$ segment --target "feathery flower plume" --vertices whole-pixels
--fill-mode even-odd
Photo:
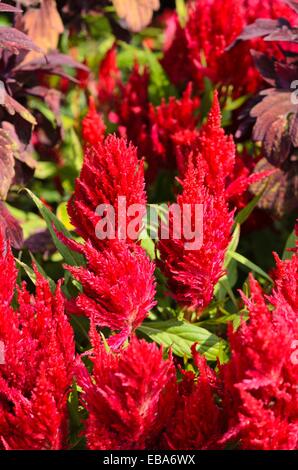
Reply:
[[[176,382],[175,371],[171,358],[163,360],[163,351],[155,344],[133,338],[128,346],[116,354],[107,351],[93,335],[94,354],[90,357],[93,364],[92,377],[81,362],[78,366],[78,384],[83,389],[82,398],[83,402],[89,414],[87,419],[85,431],[88,449],[96,450],[121,450],[154,449],[170,415],[175,395]]]
[[[67,434],[67,396],[73,379],[74,351],[73,331],[64,312],[64,300],[59,286],[53,295],[46,280],[36,271],[37,284],[35,296],[30,295],[25,286],[18,290],[18,309],[14,310],[8,303],[11,298],[11,285],[9,289],[9,296],[0,295],[0,338],[4,346],[4,363],[0,365],[0,445],[3,449],[50,450],[66,448]],[[2,241],[0,263],[10,267],[10,274],[7,278],[15,281],[15,268],[10,250]],[[1,285],[2,290],[6,289],[6,282]],[[6,257],[5,262],[2,255]]]
[[[87,113],[82,122],[82,136],[85,143],[89,145],[95,145],[98,143],[103,141],[106,127],[103,121],[102,117],[96,110],[94,98],[90,95],[89,102],[89,108]]]
[[[261,82],[260,77],[254,65],[250,52],[252,48],[279,57],[281,54],[279,49],[261,39],[238,44],[230,50],[226,50],[242,31],[245,26],[253,22],[258,18],[270,18],[274,19],[282,17],[292,21],[295,17],[295,13],[281,0],[252,0],[194,0],[189,3],[187,24],[182,28],[176,15],[169,20],[166,31],[165,52],[162,63],[173,84],[185,83],[190,80],[194,82],[199,89],[203,88],[205,76],[209,77],[215,84],[233,85],[236,94],[253,93],[260,87]]]
[[[201,228],[203,236],[203,245],[198,249],[185,249],[186,238],[177,239],[172,235],[169,240],[160,240],[159,246],[162,263],[161,268],[168,280],[168,285],[173,297],[181,304],[200,313],[211,301],[214,287],[223,273],[223,264],[225,252],[229,242],[233,219],[233,214],[229,210],[225,195],[225,182],[228,172],[232,166],[234,157],[234,146],[232,140],[226,136],[220,128],[220,113],[216,96],[208,121],[201,135],[202,141],[198,141],[194,151],[189,154],[187,169],[181,183],[183,189],[182,194],[178,196],[177,202],[183,213],[183,207],[187,204],[191,205],[191,218],[188,222],[191,228],[195,220],[195,204],[203,204],[203,227]]]
[[[243,155],[236,154],[236,149],[232,136],[227,136],[221,126],[221,115],[217,92],[215,92],[212,106],[208,115],[207,121],[200,130],[195,129],[193,130],[188,129],[175,134],[174,139],[177,146],[177,163],[181,177],[183,177],[186,171],[188,159],[194,155],[202,160],[198,163],[205,167],[205,172],[206,182],[208,186],[213,192],[218,193],[222,187],[226,198],[230,205],[232,205],[240,208],[244,198],[247,205],[249,197],[246,193],[250,185],[267,177],[275,171],[271,170],[253,174],[254,164],[252,157],[247,158]]]
[[[110,107],[114,99],[115,90],[118,85],[120,78],[120,72],[117,66],[117,53],[115,43],[107,52],[100,64],[98,76],[98,82],[97,87],[98,97],[101,108]]]
[[[221,436],[223,421],[222,414],[220,408],[215,401],[215,395],[218,394],[217,385],[217,378],[214,371],[208,366],[205,358],[197,353],[195,343],[192,348],[195,366],[198,370],[198,376],[192,372],[181,371],[184,375],[178,387],[178,396],[173,414],[165,432],[162,443],[167,448],[174,450],[196,450],[217,449],[220,447],[218,441]]]
[[[103,143],[99,142],[95,145],[85,149],[84,161],[80,176],[76,181],[75,186],[75,191],[68,204],[68,212],[70,216],[71,222],[75,227],[78,234],[86,240],[91,240],[96,247],[102,248],[103,244],[102,240],[99,240],[96,234],[96,226],[101,217],[96,213],[97,206],[105,204],[111,205],[115,210],[117,215],[118,196],[126,197],[126,207],[135,204],[143,205],[145,212],[146,197],[144,186],[144,174],[143,161],[138,161],[137,152],[136,148],[131,144],[127,144],[126,140],[122,138],[118,138],[113,135],[109,135]],[[115,232],[117,235],[118,229],[118,221],[116,217],[115,224]],[[127,224],[134,218],[127,216]]]
[[[154,265],[149,259],[144,250],[138,245],[130,246],[123,241],[114,241],[103,251],[96,250],[88,241],[84,246],[84,251],[87,261],[87,267],[74,267],[68,266],[68,269],[82,285],[83,293],[79,294],[71,309],[74,313],[84,315],[92,319],[96,325],[109,328],[119,333],[108,338],[110,346],[115,349],[119,347],[144,320],[154,305],[155,286],[154,275]]]
[[[239,330],[235,332],[230,331],[231,359],[229,363],[220,369],[223,391],[223,406],[225,411],[228,430],[221,442],[233,442],[241,448],[246,449],[273,450],[292,450],[298,448],[298,392],[297,388],[298,374],[298,354],[297,289],[298,271],[297,254],[294,253],[292,260],[278,261],[276,286],[267,302],[258,284],[251,275],[250,282],[251,295],[249,299],[245,298],[247,308],[249,312],[249,321],[242,324]]]
[[[176,151],[175,134],[186,130],[190,132],[194,130],[198,122],[198,117],[195,115],[199,107],[200,100],[196,97],[192,97],[192,84],[189,83],[182,95],[181,100],[171,96],[168,102],[162,100],[161,105],[154,107],[151,103],[149,109],[150,129],[150,133],[152,144],[152,150],[147,156],[151,170],[155,168],[155,172],[162,167],[171,168],[176,168]]]

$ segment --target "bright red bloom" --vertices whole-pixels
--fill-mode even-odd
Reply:
[[[198,118],[196,114],[199,107],[200,100],[196,97],[192,98],[192,85],[189,83],[180,100],[174,97],[170,97],[167,103],[164,99],[159,106],[150,105],[149,115],[150,121],[150,133],[152,145],[151,153],[147,156],[149,161],[150,169],[155,168],[155,170],[163,167],[176,168],[176,149],[175,134],[185,129],[189,132],[194,130],[198,122]]]
[[[90,357],[94,365],[92,377],[81,363],[78,368],[78,382],[83,391],[82,398],[84,404],[89,413],[86,424],[86,436],[88,448],[96,450],[121,450],[154,449],[171,412],[173,399],[175,395],[175,371],[171,358],[163,360],[163,351],[154,344],[134,337],[126,348],[115,354],[106,351],[97,338],[94,345],[94,352]]]
[[[206,360],[195,351],[195,344],[193,348],[195,364],[199,372],[198,377],[192,372],[187,372],[183,371],[183,380],[179,384],[179,391],[173,415],[167,427],[162,444],[165,443],[165,447],[174,450],[196,450],[215,449],[219,448],[218,441],[221,436],[223,423],[222,414],[220,408],[215,401],[215,395],[218,394],[217,385],[217,379],[215,373],[207,364]]]
[[[94,98],[91,96],[89,99],[89,107],[88,112],[84,118],[82,122],[82,134],[85,144],[94,145],[98,143],[103,141],[106,127],[103,121],[102,117],[96,110]]]
[[[4,364],[0,364],[0,447],[7,449],[27,449],[37,450],[66,448],[67,434],[67,396],[73,379],[74,351],[73,331],[64,312],[64,300],[59,286],[55,294],[51,293],[48,283],[36,272],[37,280],[35,296],[30,295],[25,286],[18,291],[18,308],[16,312],[8,303],[11,293],[11,284],[9,288],[9,295],[4,298],[0,296],[0,339],[4,345]],[[15,269],[9,249],[1,243],[1,254],[7,250],[6,267],[10,266],[10,283],[15,282]],[[6,288],[6,281],[1,287]],[[3,264],[3,256],[0,263]]]
[[[183,179],[181,183],[183,188],[182,194],[178,197],[177,202],[181,209],[182,215],[186,204],[190,204],[192,209],[191,220],[187,221],[192,228],[195,220],[195,204],[203,204],[203,225],[200,229],[203,236],[203,245],[198,249],[186,249],[186,239],[183,233],[181,239],[174,239],[174,228],[172,227],[170,240],[160,240],[159,246],[162,262],[161,267],[168,280],[168,284],[174,298],[181,304],[196,310],[200,313],[209,303],[212,299],[214,286],[223,274],[223,264],[225,252],[229,242],[233,219],[233,215],[229,211],[225,193],[225,185],[226,179],[232,169],[235,156],[233,141],[225,135],[220,126],[220,113],[216,97],[214,104],[206,124],[195,144],[194,151],[189,153],[189,163]]]
[[[149,142],[148,128],[149,120],[148,114],[149,106],[148,90],[149,78],[149,74],[147,68],[141,74],[138,64],[135,64],[133,69],[126,84],[119,83],[119,93],[115,108],[115,112],[111,112],[109,116],[112,121],[118,124],[118,130],[120,135],[137,146],[138,154],[140,158],[147,155]]]
[[[195,204],[203,204],[203,226],[201,227],[203,238],[203,243],[200,249],[186,249],[187,240],[183,235],[181,239],[171,238],[167,240],[160,240],[158,244],[162,261],[161,268],[167,278],[169,287],[173,297],[180,303],[197,311],[198,316],[212,299],[214,287],[223,273],[223,264],[225,252],[229,243],[233,219],[232,213],[228,209],[223,190],[221,194],[213,195],[204,183],[204,178],[201,174],[201,169],[197,159],[194,166],[191,161],[183,182],[183,191],[177,201],[183,215],[183,205],[187,204],[191,205],[191,220],[187,220],[190,225],[195,219]]]
[[[97,223],[101,220],[100,216],[96,214],[97,207],[102,204],[107,204],[112,206],[115,210],[115,215],[117,215],[118,202],[118,197],[126,197],[126,206],[128,207],[133,204],[141,204],[145,212],[146,197],[144,186],[144,176],[143,161],[138,160],[136,148],[131,144],[127,144],[124,139],[109,135],[104,142],[85,149],[84,161],[80,176],[76,181],[74,194],[68,204],[68,210],[72,224],[76,227],[77,233],[86,240],[91,240],[95,246],[102,248],[103,244],[96,235],[95,230]],[[127,216],[127,225],[134,218],[131,216]],[[117,235],[118,227],[118,220],[116,216],[116,223],[115,232]]]
[[[193,130],[198,122],[197,112],[199,107],[199,98],[192,97],[192,84],[188,85],[181,98],[170,97],[168,103],[163,99],[160,105],[154,106],[149,102],[149,73],[146,68],[142,73],[138,64],[136,62],[126,84],[119,81],[115,87],[112,102],[115,106],[110,106],[109,119],[118,125],[118,133],[137,146],[139,158],[144,156],[149,164],[149,169],[146,175],[150,182],[159,169],[163,167],[172,169],[176,167],[176,148],[174,137],[177,132],[187,129]]]
[[[213,103],[206,122],[200,130],[194,129],[195,130],[188,129],[184,131],[177,132],[173,138],[176,144],[177,164],[182,178],[187,167],[187,162],[190,156],[195,154],[199,160],[199,164],[205,168],[205,176],[207,185],[214,193],[218,193],[224,187],[225,196],[230,205],[234,205],[239,208],[243,208],[242,203],[244,198],[246,205],[249,201],[246,192],[251,184],[261,180],[270,175],[273,171],[266,171],[258,173],[253,173],[254,166],[254,162],[252,158],[237,154],[232,136],[227,136],[221,126],[221,116],[219,102],[215,92]]]
[[[120,72],[117,66],[117,55],[116,46],[114,45],[108,51],[100,64],[99,71],[99,75],[97,89],[99,102],[102,107],[109,105],[110,106],[113,100],[115,90],[119,82],[120,76]]]
[[[240,43],[230,50],[226,50],[242,31],[245,26],[259,18],[274,18],[283,17],[289,20],[295,20],[295,14],[283,1],[259,0],[195,0],[190,2],[188,20],[184,29],[180,27],[177,17],[170,20],[166,31],[165,54],[162,63],[173,83],[178,84],[191,80],[201,89],[203,88],[203,80],[207,75],[215,84],[233,85],[237,93],[254,93],[259,86],[261,81],[259,75],[254,66],[250,52],[251,48],[280,55],[278,48],[272,46],[262,40]]]
[[[73,275],[82,285],[83,291],[76,299],[73,309],[74,313],[87,316],[93,320],[95,324],[104,327],[108,327],[113,331],[119,331],[116,335],[109,337],[109,344],[114,348],[119,347],[143,321],[155,304],[154,299],[155,292],[154,265],[149,259],[143,249],[139,245],[131,246],[122,241],[111,243],[104,251],[98,251],[87,242],[84,246],[84,254],[87,260],[87,267],[67,267]]]
[[[244,449],[277,450],[292,450],[298,448],[298,392],[297,388],[298,374],[298,356],[297,351],[298,339],[297,304],[286,297],[290,291],[297,295],[297,255],[293,255],[293,261],[281,262],[278,269],[280,275],[270,299],[273,309],[266,302],[260,287],[251,276],[250,280],[251,298],[246,300],[246,305],[249,312],[249,323],[243,323],[237,332],[230,331],[231,359],[229,363],[221,368],[221,375],[223,390],[223,405],[226,416],[228,430],[221,442],[233,442]],[[289,280],[287,270],[293,273],[294,277]],[[291,289],[286,286],[286,281],[290,281]]]

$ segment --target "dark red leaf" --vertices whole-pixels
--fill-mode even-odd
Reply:
[[[8,134],[2,129],[0,129],[0,199],[6,199],[8,191],[10,187],[15,174],[14,167],[14,159],[12,146],[12,142]]]
[[[42,53],[41,49],[33,43],[33,42],[27,35],[20,31],[14,28],[10,27],[0,27],[0,47],[8,50],[14,53],[14,54],[18,54],[20,50],[26,50],[30,51],[33,50],[37,52]]]
[[[23,246],[23,232],[21,227],[19,223],[11,214],[6,207],[4,202],[0,201],[0,227],[4,228],[3,233],[5,233],[7,238],[9,239],[12,246],[17,249],[21,249]]]

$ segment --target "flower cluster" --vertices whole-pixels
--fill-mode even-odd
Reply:
[[[36,271],[36,292],[35,297],[29,293],[25,285],[18,289],[17,301],[19,306],[16,310],[11,306],[14,289],[16,285],[16,270],[10,249],[2,234],[0,238],[1,255],[0,259],[1,273],[6,276],[1,284],[0,311],[0,338],[3,344],[4,360],[0,367],[0,445],[2,449],[61,449],[67,447],[68,426],[67,397],[72,383],[74,370],[74,345],[73,332],[64,310],[64,299],[59,285],[54,295],[51,291],[48,282]]]
[[[91,377],[83,364],[79,363],[77,370],[78,381],[83,390],[82,398],[89,413],[86,425],[86,436],[89,449],[105,450],[114,449],[123,450],[155,448],[158,444],[161,433],[170,416],[176,389],[175,369],[171,358],[163,360],[163,352],[154,344],[133,338],[127,348],[115,354],[109,353],[99,341],[96,332],[93,341],[93,354],[91,358],[93,365],[93,372]]]
[[[99,206],[115,209],[121,196],[128,207],[138,203],[145,212],[146,197],[144,187],[143,162],[138,161],[136,149],[123,138],[108,136],[104,142],[86,148],[84,164],[80,176],[77,180],[74,194],[68,205],[68,209],[73,225],[85,241],[84,247],[77,245],[76,249],[83,253],[87,262],[87,267],[67,267],[73,275],[82,285],[84,291],[76,297],[75,305],[69,305],[72,312],[89,317],[99,326],[108,328],[119,333],[110,338],[109,344],[114,348],[118,348],[142,322],[154,305],[155,286],[154,275],[154,265],[141,247],[127,236],[127,228],[133,217],[127,217],[124,225],[117,219],[110,221],[114,234],[106,239],[98,235],[97,226],[101,218],[97,211]]]
[[[162,262],[161,267],[168,280],[168,284],[173,295],[178,302],[201,313],[212,299],[214,286],[223,274],[223,264],[225,252],[230,240],[230,234],[233,222],[233,214],[229,209],[226,194],[226,181],[233,169],[235,161],[235,150],[233,140],[225,135],[220,126],[220,111],[216,95],[206,124],[198,135],[193,136],[188,153],[188,164],[181,182],[183,190],[181,195],[177,197],[177,202],[181,208],[186,204],[191,205],[190,219],[189,224],[193,226],[195,218],[195,204],[203,204],[203,224],[200,228],[203,235],[203,243],[201,249],[186,249],[185,238],[175,239],[173,232],[170,240],[160,240],[159,247]]]
[[[273,6],[272,0],[194,0],[189,2],[188,19],[184,28],[181,27],[176,13],[167,19],[167,26],[165,44],[165,53],[162,63],[173,83],[178,84],[185,83],[191,79],[200,90],[204,84],[204,78],[208,77],[215,83],[228,86],[232,85],[238,95],[242,93],[254,93],[260,86],[260,78],[254,66],[250,52],[251,48],[261,51],[265,51],[270,55],[280,55],[279,49],[269,45],[260,40],[239,44],[230,51],[229,47],[240,34],[246,25],[254,22],[256,18],[287,18],[290,22],[296,19],[295,13],[281,0],[275,1]]]
[[[273,293],[269,298],[270,304],[265,299],[260,287],[254,279],[250,279],[251,298],[245,300],[249,313],[249,324],[243,324],[237,332],[230,332],[231,360],[227,365],[223,366],[221,371],[223,387],[223,406],[225,410],[228,430],[222,438],[222,442],[232,441],[236,442],[244,449],[276,450],[281,449],[297,449],[298,443],[297,397],[297,387],[298,363],[295,359],[298,339],[297,308],[284,297],[283,285],[286,280],[283,270],[286,266],[291,269],[294,276],[291,280],[291,289],[297,291],[298,272],[297,267],[297,255],[295,254],[290,262],[278,262],[283,265]]]
[[[113,0],[114,10],[103,1],[29,1],[20,2],[25,11],[22,22],[19,8],[0,2],[0,12],[16,13],[15,28],[0,27],[0,95],[0,208],[0,450],[203,450],[298,450],[298,222],[294,209],[298,185],[298,125],[296,75],[298,65],[297,32],[298,1],[288,0],[189,0],[168,8],[158,0],[134,1],[135,8],[119,8],[119,0]],[[31,38],[42,45],[48,41],[46,60]],[[64,53],[71,44],[68,56],[53,50],[59,42]],[[47,32],[46,22],[55,24],[58,30]],[[30,190],[17,191],[31,179]],[[152,26],[133,36],[148,24],[152,16]],[[85,65],[77,64],[72,57],[80,57]],[[84,34],[75,35],[85,22]],[[57,37],[67,25],[62,41]],[[41,29],[32,27],[40,19]]]

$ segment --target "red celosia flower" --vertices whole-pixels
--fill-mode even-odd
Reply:
[[[98,143],[103,141],[106,127],[104,123],[101,114],[97,113],[95,105],[94,98],[91,96],[89,99],[89,107],[88,112],[84,118],[82,122],[82,133],[83,139],[85,143],[91,145],[95,145]]]
[[[167,427],[162,444],[165,443],[165,447],[173,450],[193,450],[216,449],[220,447],[218,441],[221,436],[223,422],[221,410],[215,401],[215,395],[218,394],[217,387],[217,379],[215,373],[207,364],[205,358],[199,355],[195,350],[195,344],[192,349],[194,354],[194,361],[200,375],[197,378],[194,373],[183,371],[183,380],[179,384],[179,391],[173,415]]]
[[[64,301],[59,286],[54,296],[51,292],[48,283],[36,272],[37,280],[36,293],[33,297],[24,287],[18,291],[18,307],[16,311],[8,304],[11,294],[12,285],[15,281],[15,268],[9,249],[1,243],[1,265],[11,269],[1,289],[6,291],[9,282],[8,295],[0,295],[0,338],[4,346],[4,364],[0,364],[0,447],[8,449],[29,449],[36,450],[65,448],[67,433],[67,394],[72,382],[74,358],[74,343],[72,329],[64,312]],[[8,256],[4,262],[3,255]]]
[[[273,309],[266,303],[260,287],[251,276],[250,280],[251,298],[246,300],[249,317],[248,323],[243,323],[237,332],[230,331],[231,359],[229,363],[221,368],[221,375],[223,391],[223,405],[226,416],[228,430],[221,442],[234,442],[244,449],[279,450],[292,450],[298,448],[298,392],[297,388],[298,374],[298,359],[297,348],[298,342],[297,303],[286,296],[292,291],[297,297],[297,255],[294,255],[292,261],[280,262],[278,267],[279,277],[276,282],[276,286],[270,298]],[[293,274],[292,279],[288,278],[288,270]],[[291,287],[285,285],[290,281]]]
[[[195,204],[203,204],[203,225],[201,229],[203,237],[203,245],[198,249],[186,249],[186,239],[183,233],[181,239],[175,239],[173,226],[172,228],[170,240],[160,240],[159,246],[162,262],[161,267],[168,280],[168,284],[173,296],[179,303],[201,312],[208,304],[212,298],[214,286],[223,274],[223,263],[225,251],[229,243],[233,217],[228,208],[225,193],[225,185],[226,179],[233,166],[234,158],[234,145],[232,140],[224,135],[223,131],[220,127],[220,113],[216,97],[215,101],[207,122],[196,143],[194,152],[190,152],[188,167],[181,183],[184,190],[177,200],[183,214],[185,204],[190,204],[192,209],[191,220],[187,221],[192,228],[195,220]]]
[[[195,222],[195,204],[203,204],[203,224],[201,228],[203,239],[202,248],[186,249],[187,238],[182,234],[182,239],[176,239],[173,235],[174,231],[170,216],[170,236],[173,237],[168,240],[160,240],[158,244],[162,261],[161,268],[168,280],[168,285],[174,298],[181,304],[197,311],[198,315],[208,305],[212,298],[215,285],[223,274],[223,264],[225,252],[229,243],[233,219],[232,213],[229,212],[223,190],[217,195],[212,194],[205,184],[199,165],[200,160],[197,159],[194,166],[191,161],[182,184],[184,189],[177,201],[183,215],[184,205],[189,204],[191,208],[191,220],[187,219],[189,225]]]
[[[119,96],[115,107],[115,111],[109,114],[110,119],[119,125],[118,130],[120,135],[137,146],[139,157],[146,156],[148,151],[148,124],[149,120],[148,115],[148,111],[149,103],[148,94],[149,74],[146,68],[143,73],[140,72],[138,64],[136,63],[132,71],[126,84],[120,83],[119,86]]]
[[[147,155],[149,161],[150,169],[155,168],[155,170],[164,167],[176,168],[176,151],[175,134],[185,129],[189,132],[195,129],[198,121],[196,114],[199,107],[199,99],[195,97],[191,97],[193,85],[189,84],[183,94],[181,100],[171,96],[168,103],[163,100],[159,106],[150,105],[149,115],[150,119],[150,132],[152,145],[152,149],[149,155]]]
[[[287,260],[281,261],[275,253],[276,267],[274,274],[276,288],[273,295],[270,297],[271,303],[275,305],[277,300],[282,298],[287,303],[290,305],[296,316],[298,312],[298,242],[298,238],[296,240],[296,248],[292,251],[294,251],[292,258]],[[296,237],[298,237],[298,230],[298,226],[296,226]]]
[[[117,54],[115,44],[108,51],[101,63],[99,69],[99,76],[97,88],[99,102],[102,107],[109,105],[110,107],[113,100],[114,94],[120,78],[120,72],[117,66],[117,62],[116,58]]]
[[[215,83],[219,83],[227,85],[233,85],[237,93],[254,93],[260,84],[260,78],[254,66],[250,53],[251,48],[280,55],[280,51],[262,40],[258,40],[239,44],[231,50],[226,49],[243,30],[244,26],[254,21],[258,18],[273,18],[284,17],[290,21],[295,18],[295,14],[284,2],[277,0],[273,4],[271,0],[195,0],[190,2],[188,20],[184,29],[180,27],[177,17],[170,20],[166,31],[165,56],[162,62],[171,80],[177,84],[185,82],[185,70],[189,73],[186,79],[194,81],[199,88],[203,88],[203,79],[207,76]]]
[[[71,220],[77,231],[85,240],[90,239],[98,248],[103,246],[102,240],[99,240],[95,232],[96,225],[101,220],[100,216],[96,214],[97,207],[102,204],[107,204],[112,206],[115,210],[115,234],[117,235],[119,225],[117,217],[118,197],[126,197],[126,208],[133,204],[139,204],[143,206],[143,211],[145,211],[146,196],[144,188],[144,176],[143,161],[138,161],[136,148],[132,145],[126,143],[125,139],[121,139],[111,135],[106,138],[104,142],[91,147],[86,148],[83,165],[80,176],[76,181],[74,194],[70,200],[68,206],[68,210]],[[135,217],[127,216],[127,225]],[[122,227],[122,231],[126,231],[126,227]],[[120,235],[125,238],[125,234]],[[127,236],[127,240],[131,239]]]
[[[272,174],[272,171],[266,171],[258,173],[253,173],[254,163],[252,157],[247,157],[235,153],[235,147],[232,136],[226,136],[221,124],[221,116],[217,93],[215,93],[213,103],[206,123],[199,131],[188,129],[184,131],[177,132],[174,136],[174,140],[177,146],[177,164],[182,178],[187,166],[187,161],[192,154],[198,155],[200,160],[199,164],[205,168],[205,176],[207,185],[212,191],[216,193],[222,188],[224,189],[226,200],[239,208],[242,208],[241,203],[243,196],[252,183],[259,181]],[[250,200],[246,197],[246,203]]]
[[[102,251],[98,251],[87,242],[84,246],[84,254],[87,260],[87,267],[68,267],[69,270],[82,285],[83,293],[79,294],[72,309],[74,313],[85,315],[93,319],[94,323],[102,327],[108,327],[113,331],[118,331],[119,333],[109,338],[109,344],[114,348],[119,347],[127,338],[142,322],[154,305],[155,285],[153,274],[154,270],[154,265],[149,259],[143,249],[139,245],[131,246],[122,241],[115,241]]]
[[[163,351],[154,344],[133,337],[128,347],[115,354],[106,351],[97,338],[94,342],[94,352],[90,357],[94,365],[92,377],[81,363],[78,367],[78,382],[83,391],[81,396],[89,414],[87,419],[85,432],[88,448],[98,450],[119,450],[154,449],[171,412],[175,394],[175,372],[171,358],[163,360]]]
[[[197,112],[199,105],[199,98],[192,97],[192,87],[190,83],[180,99],[171,96],[168,103],[164,99],[160,105],[155,106],[150,103],[148,94],[149,74],[146,68],[141,74],[139,66],[136,62],[126,84],[119,82],[114,91],[113,101],[115,105],[110,107],[109,119],[113,122],[118,124],[118,133],[137,146],[139,158],[145,156],[149,164],[149,168],[146,178],[151,181],[161,167],[176,168],[176,151],[174,137],[175,133],[185,129],[193,130],[198,123]]]

